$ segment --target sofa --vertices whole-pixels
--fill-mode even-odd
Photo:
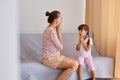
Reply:
[[[56,80],[59,75],[60,75],[63,70],[59,69],[53,69],[46,66],[42,64],[41,64],[40,60],[41,62],[42,51],[41,53],[42,47],[42,42],[41,38],[42,38],[41,34],[29,34],[25,33],[27,34],[20,34],[20,66],[20,70],[21,80]],[[93,40],[92,53],[94,65],[95,66],[96,78],[112,78],[113,76],[114,64],[114,60],[112,58],[106,57],[101,56],[97,50],[94,44],[94,37],[93,33],[90,33],[90,36]],[[62,34],[63,40],[63,51],[62,49],[61,54],[72,58],[77,59],[78,52],[75,50],[76,44],[78,40],[78,34],[76,33],[64,33]],[[87,66],[86,64],[83,64],[83,68],[82,75],[83,80],[85,80],[91,78],[90,72],[88,71]],[[73,73],[68,80],[78,80],[78,76],[77,71]]]

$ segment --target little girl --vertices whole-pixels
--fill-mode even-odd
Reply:
[[[95,80],[95,74],[93,62],[91,54],[91,50],[92,44],[93,46],[92,40],[93,39],[89,38],[89,27],[85,24],[83,24],[78,27],[79,35],[79,40],[76,46],[76,50],[79,51],[78,61],[79,63],[78,73],[79,75],[79,80],[82,80],[82,74],[81,76],[82,71],[82,67],[83,63],[86,63],[90,71],[91,71],[92,79]]]

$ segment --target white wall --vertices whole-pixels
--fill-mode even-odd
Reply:
[[[42,33],[48,24],[47,21],[47,17],[45,16],[45,12],[48,11],[59,10],[62,14],[63,18],[62,31],[65,33],[73,32],[71,33],[77,32],[77,28],[79,24],[84,23],[85,23],[85,0],[20,0],[21,2],[19,3],[21,3],[20,7],[21,11],[20,9],[21,17],[20,18],[21,24],[20,29],[20,33]]]
[[[19,69],[18,58],[19,53],[18,50],[19,50],[18,47],[18,23],[19,25],[18,20],[18,0],[0,0],[0,80],[19,80],[19,72],[18,67]]]

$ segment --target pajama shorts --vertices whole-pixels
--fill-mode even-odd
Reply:
[[[51,57],[42,59],[41,63],[51,68],[52,68],[56,69],[58,66],[63,60],[64,56],[63,55],[59,55],[61,56]]]
[[[94,66],[93,62],[92,57],[86,57],[86,58],[79,56],[78,59],[79,64],[82,65],[85,63],[86,63],[90,71],[91,70],[95,70],[94,67]]]

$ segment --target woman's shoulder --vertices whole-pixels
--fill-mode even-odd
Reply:
[[[55,29],[51,28],[48,28],[47,26],[46,31],[47,31],[51,33],[55,32]]]
[[[43,31],[43,35],[47,35],[48,36],[56,34],[55,33],[55,31],[54,30],[50,28],[46,28],[44,32]]]
[[[43,34],[47,34],[45,33],[50,34],[48,33],[52,32],[52,30],[48,28],[46,28],[43,33]]]

